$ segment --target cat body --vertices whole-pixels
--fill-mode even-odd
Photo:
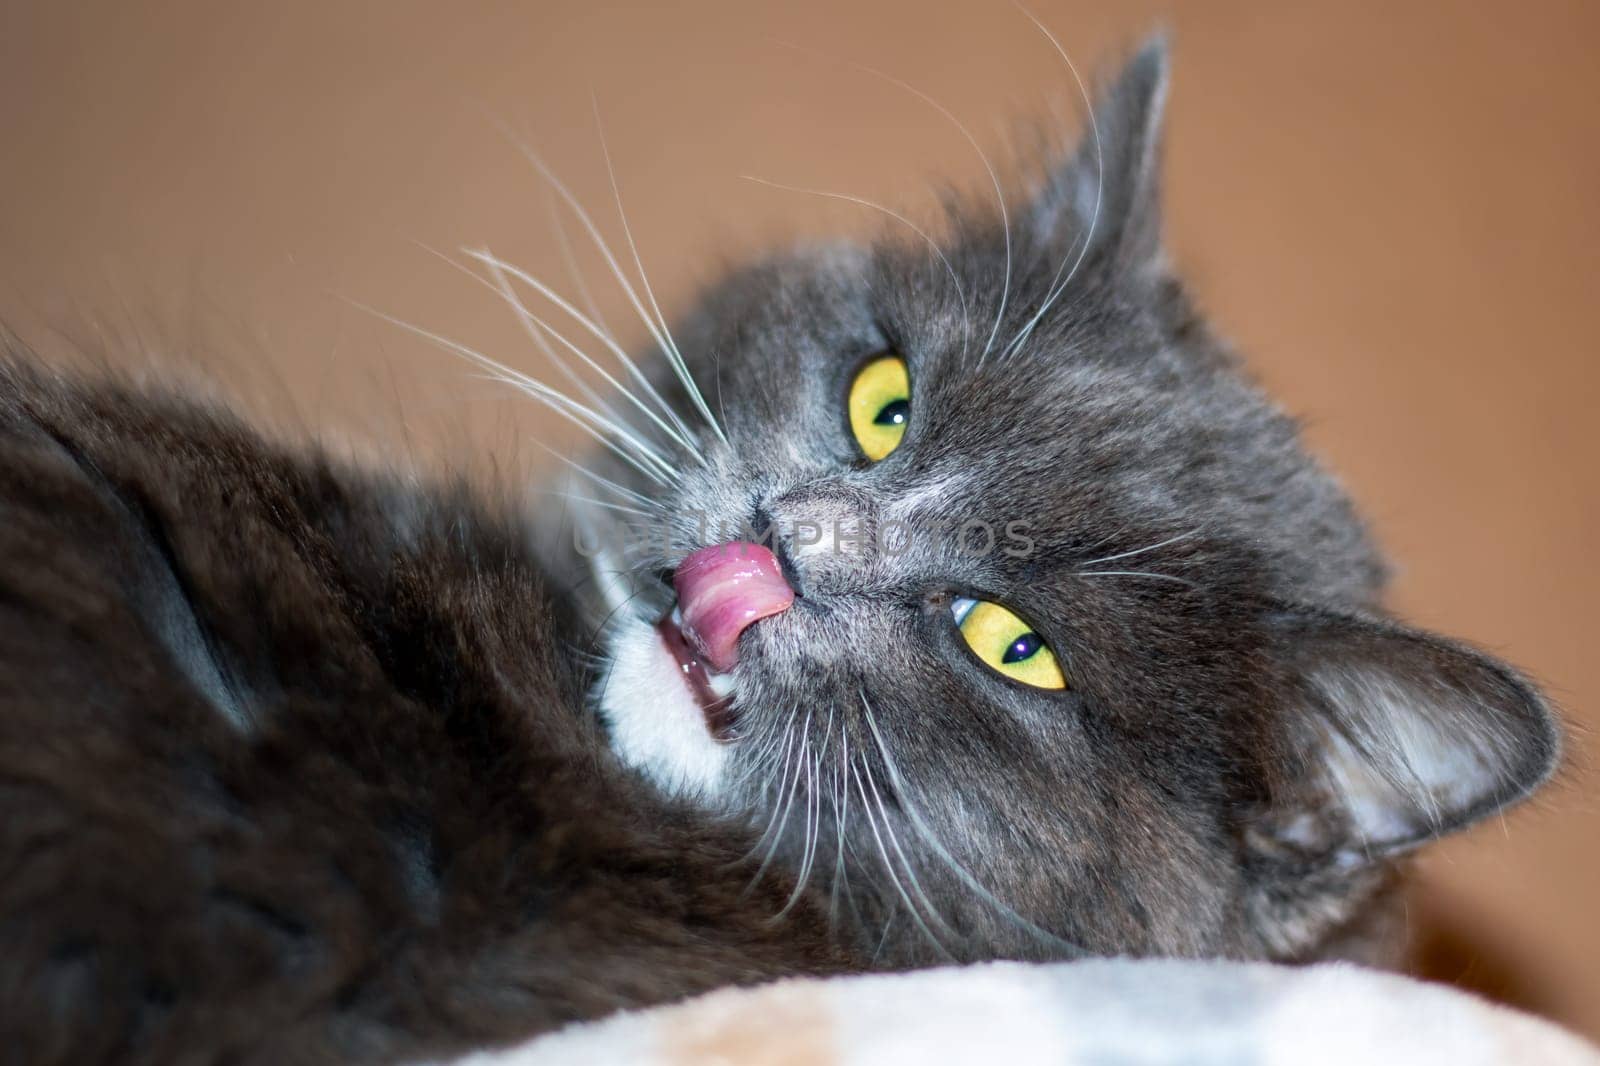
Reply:
[[[0,1043],[9,1062],[365,1062],[457,1050],[723,985],[861,965],[829,938],[820,908],[807,897],[774,924],[788,890],[769,881],[751,889],[750,837],[662,795],[619,764],[585,705],[570,613],[550,595],[519,518],[460,491],[434,490],[346,470],[312,453],[274,448],[227,416],[176,398],[108,385],[86,386],[14,366],[0,371],[0,878]]]

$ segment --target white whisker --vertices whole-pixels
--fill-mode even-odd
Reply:
[[[660,327],[659,340],[664,340],[663,350],[673,366],[692,401],[708,424],[726,445],[729,441],[709,408],[672,336],[670,330],[653,293],[624,209],[614,168],[602,125],[597,98],[591,96],[596,128],[619,219],[642,286]]]
[[[1095,201],[1088,228],[1076,258],[1063,280],[1061,274],[1072,251],[1070,246],[1040,307],[1018,332],[1008,346],[1007,356],[1014,354],[1070,283],[1084,260],[1091,245],[1101,212],[1104,189],[1104,158],[1100,134],[1092,100],[1076,67],[1054,34],[1030,11],[1017,0],[1012,0],[1019,10],[1043,33],[1069,68],[1085,105],[1095,152],[1097,175]]]
[[[774,916],[774,920],[781,919],[802,898],[811,874],[817,840],[820,833],[821,811],[821,795],[816,783],[820,774],[821,750],[819,749],[807,765],[804,836],[801,851],[802,858],[793,890],[784,904]]]
[[[906,783],[901,776],[884,739],[864,690],[859,690],[866,723],[882,758],[892,786],[909,822],[937,858],[974,893],[1004,918],[1041,940],[1073,954],[1083,954],[1080,947],[1038,926],[1018,913],[977,880],[949,851],[922,817],[911,797]]]
[[[418,247],[486,288],[513,308],[523,329],[545,356],[547,361],[562,373],[594,408],[618,421],[625,421],[596,390],[567,364],[554,349],[540,324],[528,313],[526,308],[502,287],[497,285],[448,255],[421,242],[413,242]]]
[[[1200,532],[1198,528],[1140,548],[1084,561],[1079,565],[1087,566],[1101,564],[1142,554],[1151,551],[1194,537]]]
[[[845,860],[846,832],[849,813],[850,792],[848,786],[848,775],[852,764],[848,744],[848,731],[841,722],[841,758],[835,769],[833,784],[833,802],[836,823],[835,860],[833,877],[829,898],[829,916],[830,928],[836,924],[839,895],[841,884],[848,898],[850,891]]]
[[[923,934],[941,955],[949,958],[949,954],[925,922],[900,880],[883,842],[874,813],[859,771],[853,765],[851,768],[863,806],[863,812],[868,820],[877,849],[892,886],[908,912]],[[886,942],[888,929],[886,924],[884,935]],[[880,942],[880,952],[883,946]]]
[[[547,186],[545,190],[545,200],[564,265],[590,320],[602,330],[607,338],[615,342],[615,336],[601,312],[583,275],[553,192]]]
[[[1116,571],[1079,571],[1074,574],[1079,577],[1108,577],[1113,576],[1136,577],[1160,580],[1182,584],[1191,588],[1198,588],[1195,582],[1175,576],[1151,572],[1114,570]]]
[[[497,123],[502,132],[555,192],[581,224],[605,262],[638,316],[681,380],[692,397],[697,397],[699,393],[685,367],[680,367],[674,358],[677,349],[660,332],[591,216],[567,187],[532,149],[502,123]],[[712,428],[722,437],[721,428],[712,420]],[[703,397],[698,403],[703,406]]]
[[[805,763],[809,749],[809,726],[811,715],[808,711],[799,732],[800,746],[797,751],[795,768],[787,797],[782,804],[782,812],[775,831],[767,845],[767,853],[750,881],[752,886],[758,882],[776,857],[777,850],[782,841],[793,807],[794,798],[798,791],[801,769]]]
[[[674,483],[679,476],[672,466],[653,448],[618,423],[607,419],[594,410],[537,380],[512,369],[465,345],[365,305],[351,301],[352,305],[487,369],[492,379],[512,386],[538,400],[605,446],[644,475],[664,486]]]
[[[677,471],[653,448],[617,422],[608,420],[593,410],[535,379],[500,368],[488,375],[489,379],[508,385],[539,401],[585,432],[637,470],[664,486],[672,484],[678,476]]]
[[[823,772],[823,760],[829,750],[837,706],[830,705],[829,715],[823,728],[823,735],[808,775],[808,809],[814,810],[814,815],[808,820],[803,859],[793,893],[778,914],[779,918],[790,909],[801,897],[810,877],[821,835],[822,817],[822,791],[819,786]]]
[[[980,366],[991,349],[1005,314],[1011,285],[1012,263],[1012,240],[1008,208],[998,174],[978,140],[953,112],[928,93],[897,77],[879,69],[855,61],[845,60],[845,65],[869,75],[876,77],[914,96],[934,109],[954,126],[977,154],[987,173],[994,192],[1000,216],[1005,247],[1006,263],[1001,295],[995,319],[979,359]],[[798,51],[810,52],[811,50],[785,42],[777,42]]]
[[[871,789],[879,811],[882,816],[884,830],[895,852],[899,857],[913,891],[927,912],[929,918],[947,932],[951,931],[924,892],[916,875],[914,867],[899,842],[887,813],[886,806],[872,774],[870,764],[863,759],[861,767],[867,783]]]
[[[691,441],[692,433],[627,352],[601,327],[579,311],[546,284],[515,265],[492,255],[487,249],[476,250],[466,249],[464,253],[498,274],[502,272],[515,278],[554,304],[604,345],[624,367],[628,373],[660,407],[675,428],[674,437],[681,441]],[[609,375],[604,375],[621,391],[627,393],[627,389],[613,380]],[[642,407],[638,400],[634,399],[634,403]],[[690,451],[695,450],[686,444]]]
[[[737,781],[741,784],[747,783],[755,775],[769,776],[766,764],[771,757],[779,739],[784,739],[787,729],[792,726],[798,710],[796,707],[791,713],[783,729],[773,725],[765,729],[765,737],[750,756],[750,765],[738,775]],[[754,741],[746,738],[750,742]]]
[[[798,707],[791,710],[782,732],[774,731],[768,743],[772,745],[780,736],[783,741],[782,750],[778,762],[783,771],[776,793],[780,801],[788,785],[789,773],[789,755],[793,742],[795,725],[798,715]],[[774,803],[765,828],[743,859],[750,858],[763,848],[768,838],[774,831],[781,803]],[[763,791],[769,790],[771,786],[766,786]],[[753,878],[751,885],[755,883]]]
[[[533,441],[535,445],[572,469],[590,479],[600,486],[615,492],[624,498],[632,500],[647,508],[654,508],[658,506],[656,501],[597,473],[585,466],[576,462],[540,441]]]
[[[652,513],[640,509],[597,499],[563,490],[533,490],[535,495],[552,496],[571,501],[579,502],[617,512],[648,518],[653,517]]]
[[[950,260],[932,237],[918,225],[905,216],[887,207],[866,199],[848,194],[789,185],[750,175],[741,175],[743,179],[781,190],[817,196],[851,203],[877,211],[909,228],[923,241],[940,261],[951,280],[961,306],[963,323],[963,344],[964,350],[969,329],[968,306],[964,290]]]
[[[464,250],[467,255],[485,264],[494,276],[497,290],[524,320],[536,324],[601,376],[671,440],[703,465],[708,465],[689,436],[686,427],[676,428],[667,424],[634,394],[584,352],[548,323],[532,313],[517,299],[508,282],[501,262],[485,250],[481,252]],[[637,376],[671,418],[671,410],[642,376]],[[569,305],[546,292],[548,297],[583,323],[587,322]],[[623,355],[624,362],[632,369],[634,364]]]

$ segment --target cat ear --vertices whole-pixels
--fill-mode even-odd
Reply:
[[[1141,266],[1156,256],[1160,247],[1159,176],[1161,129],[1169,79],[1169,48],[1164,35],[1150,38],[1099,96],[1090,125],[1072,156],[1055,170],[1032,206],[1031,223],[1035,236],[1046,243],[1068,241],[1081,245],[1087,233],[1090,254],[1106,254],[1122,266]]]
[[[1350,866],[1404,850],[1466,826],[1525,797],[1551,774],[1559,759],[1560,736],[1555,717],[1537,691],[1510,668],[1465,646],[1386,622],[1295,607],[1270,617],[1279,665],[1286,668],[1289,757],[1265,818],[1255,828],[1299,856],[1323,855]]]

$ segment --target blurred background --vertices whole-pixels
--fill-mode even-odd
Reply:
[[[1070,71],[1023,13],[998,0],[873,0],[455,3],[0,0],[0,317],[41,350],[202,375],[263,420],[361,452],[425,464],[546,465],[533,440],[564,446],[571,434],[459,361],[354,305],[376,307],[538,374],[543,361],[493,295],[435,255],[483,245],[577,296],[546,191],[500,127],[534,145],[608,230],[621,237],[596,125],[598,110],[631,226],[656,294],[669,312],[732,262],[794,238],[875,232],[884,220],[868,208],[746,181],[741,175],[871,199],[930,221],[944,182],[981,192],[983,164],[956,127],[922,99],[852,65],[865,63],[932,95],[1001,158],[1026,119],[1076,124],[1082,111]],[[1532,1008],[1600,1038],[1600,784],[1593,769],[1600,694],[1597,454],[1600,450],[1600,199],[1600,6],[1587,0],[1459,3],[1032,0],[1084,74],[1103,73],[1152,26],[1176,31],[1166,159],[1169,245],[1203,305],[1349,485],[1399,566],[1392,602],[1408,618],[1491,648],[1537,677],[1566,709],[1573,727],[1569,769],[1536,803],[1429,853],[1409,912],[1419,971]],[[594,256],[579,247],[572,259],[605,317],[632,340],[626,305]]]

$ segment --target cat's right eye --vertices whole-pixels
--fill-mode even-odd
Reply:
[[[858,371],[850,387],[847,404],[850,429],[864,457],[874,462],[881,460],[898,447],[906,431],[911,411],[909,374],[904,359],[894,355],[883,355],[868,362]]]

